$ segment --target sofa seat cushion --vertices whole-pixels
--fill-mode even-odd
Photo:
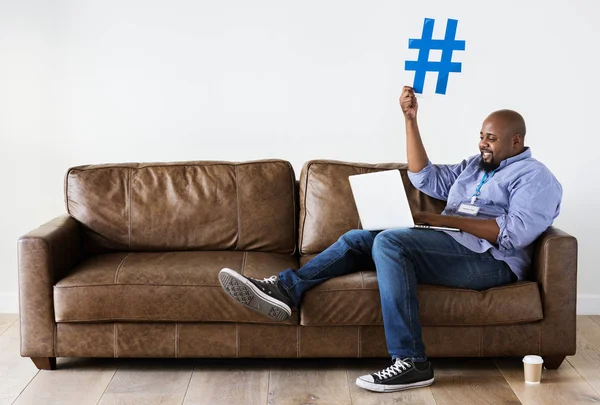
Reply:
[[[218,281],[218,272],[224,267],[232,268],[247,276],[263,279],[288,268],[298,269],[297,260],[291,255],[259,252],[223,251],[185,251],[177,252],[110,253],[94,256],[83,262],[54,286],[54,297],[55,317],[57,322],[109,322],[116,321],[149,322],[231,322],[272,323],[270,319],[237,303],[223,291]],[[286,324],[298,324],[298,314],[294,311]]]
[[[430,285],[418,285],[419,313],[422,326],[473,326],[515,324],[537,321],[543,318],[541,301],[538,284],[534,282],[519,282],[482,291]],[[306,292],[301,305],[301,325],[308,326],[347,325],[383,325],[381,306],[376,275],[375,271],[362,271],[355,273],[333,278]]]

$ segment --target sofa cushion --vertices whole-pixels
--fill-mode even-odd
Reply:
[[[482,291],[430,285],[418,285],[419,313],[422,326],[477,326],[526,323],[541,320],[543,316],[538,284],[534,282],[519,282]],[[301,326],[350,325],[383,325],[381,307],[376,274],[373,270],[359,272],[331,279],[306,292],[301,305]]]
[[[224,250],[257,251],[294,254],[296,247],[296,231],[295,174],[290,163],[283,160],[264,160],[241,163],[221,162],[190,162],[92,165],[73,167],[67,172],[65,188],[67,212],[83,225],[86,243],[100,248],[86,250],[99,252],[103,248],[122,251],[151,250],[171,251],[178,250]]]
[[[56,322],[93,322],[116,321],[146,322],[150,321],[203,322],[234,322],[271,323],[270,319],[237,303],[222,290],[218,281],[218,272],[224,267],[229,267],[251,277],[260,278],[268,277],[287,268],[298,269],[297,260],[291,255],[256,252],[214,251],[209,252],[190,251],[184,252],[111,253],[95,256],[83,262],[54,286],[54,301]],[[298,314],[294,311],[286,324],[298,324]]]
[[[445,208],[445,202],[431,198],[416,189],[407,177],[407,164],[393,163],[372,164],[362,163],[354,163],[326,160],[312,160],[305,164],[301,172],[299,187],[300,224],[299,229],[299,247],[301,255],[307,255],[319,253],[324,250],[337,240],[343,234],[352,229],[362,229],[350,186],[348,176],[399,168],[412,212],[425,211],[439,213]]]

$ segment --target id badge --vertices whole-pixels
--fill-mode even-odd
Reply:
[[[478,213],[480,209],[481,208],[474,205],[462,203],[459,207],[457,211],[459,213],[460,213],[473,216],[477,216]]]

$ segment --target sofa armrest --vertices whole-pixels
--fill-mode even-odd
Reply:
[[[19,312],[21,332],[21,355],[25,357],[54,357],[54,338],[55,320],[53,302],[53,285],[81,260],[81,245],[80,228],[78,222],[69,216],[64,214],[19,238],[18,243]]]
[[[533,259],[533,275],[540,286],[543,309],[543,316],[540,346],[540,352],[546,355],[571,355],[575,353],[576,347],[576,309],[577,287],[577,266],[578,246],[576,238],[557,228],[551,226],[536,241]]]

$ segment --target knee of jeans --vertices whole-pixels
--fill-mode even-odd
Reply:
[[[357,247],[359,241],[363,241],[366,238],[371,237],[371,232],[366,230],[354,229],[349,231],[342,235],[339,239],[349,246],[354,248]]]
[[[404,237],[410,237],[410,229],[395,229],[391,230],[386,230],[379,233],[375,238],[373,244],[373,252],[374,254],[382,249],[393,247],[396,250],[401,250],[404,246],[402,242]]]
[[[405,229],[399,228],[401,229],[385,230],[379,233],[375,238],[374,243],[381,244],[390,244],[388,243],[398,244],[406,234],[408,234],[409,229]]]

